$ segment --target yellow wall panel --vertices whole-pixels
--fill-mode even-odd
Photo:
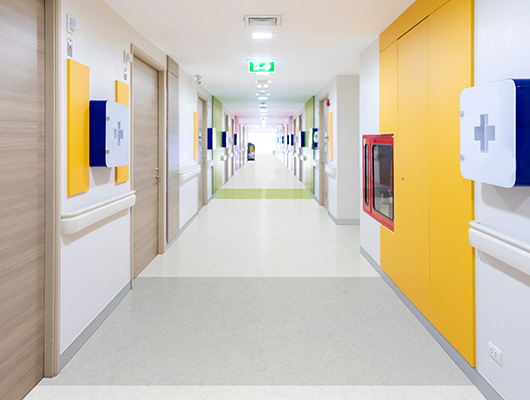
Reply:
[[[198,112],[194,112],[194,160],[197,160],[198,158]]]
[[[392,133],[397,134],[398,130],[398,48],[397,41],[380,53],[380,133]]]
[[[390,235],[383,231],[381,239],[382,257],[381,266],[407,296],[426,317],[429,313],[429,203],[428,178],[428,21],[424,21],[398,41],[399,133],[395,138],[394,167],[395,205],[394,235]]]
[[[130,103],[129,105],[130,100],[129,85],[125,83],[118,81],[116,81],[116,102],[127,106],[130,107]]]
[[[418,24],[436,10],[449,1],[450,0],[417,0],[384,31],[380,35],[380,51],[382,51]]]
[[[129,85],[119,81],[116,81],[116,102],[122,104],[126,105],[130,108],[130,96]],[[129,163],[128,165],[116,167],[115,172],[115,180],[116,184],[125,182],[129,180]]]
[[[333,112],[329,112],[328,120],[328,124],[329,146],[329,153],[330,161],[333,161]]]
[[[430,237],[430,278],[432,313],[432,322],[471,365],[475,366],[475,327],[474,252],[468,241],[468,222],[474,218],[472,182],[461,177],[459,155],[460,139],[459,114],[459,99],[461,90],[472,85],[473,23],[473,0],[452,0],[429,17],[430,40],[429,45],[429,103],[430,107],[429,132],[429,179],[431,232]]]
[[[468,223],[473,217],[473,188],[471,183],[461,178],[459,159],[459,96],[462,89],[473,85],[473,0],[431,1],[419,0],[381,36],[380,69],[380,131],[395,134],[395,210],[394,233],[381,226],[381,267],[420,310],[471,365],[475,365],[474,254],[469,244],[467,233]]]
[[[67,195],[69,196],[81,193],[89,190],[90,182],[89,145],[89,103],[90,99],[89,80],[89,67],[79,63],[69,58],[67,61]]]

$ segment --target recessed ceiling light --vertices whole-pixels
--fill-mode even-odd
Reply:
[[[267,84],[263,84],[262,87],[266,89],[267,88],[269,88],[269,85]]]
[[[252,38],[255,39],[272,39],[273,35],[273,33],[271,32],[252,32]]]
[[[268,100],[268,97],[266,96],[262,96],[258,97],[258,100]]]
[[[262,89],[264,86],[262,84],[258,84],[257,87],[258,89]]]

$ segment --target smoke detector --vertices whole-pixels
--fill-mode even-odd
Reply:
[[[282,21],[282,16],[278,15],[270,16],[256,16],[244,15],[245,26],[254,27],[271,27],[280,26]]]

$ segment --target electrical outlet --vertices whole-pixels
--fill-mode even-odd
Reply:
[[[494,360],[500,365],[502,366],[502,353],[493,343],[489,342],[488,344],[490,357]]]

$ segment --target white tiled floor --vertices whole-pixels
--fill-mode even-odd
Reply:
[[[359,254],[359,229],[355,226],[336,226],[314,200],[218,200],[214,199],[180,237],[165,255],[157,257],[135,282],[135,288],[56,378],[42,381],[27,398],[31,400],[140,399],[276,399],[479,400],[483,397],[370,266]],[[275,156],[262,156],[254,163],[247,163],[224,188],[304,188]]]

